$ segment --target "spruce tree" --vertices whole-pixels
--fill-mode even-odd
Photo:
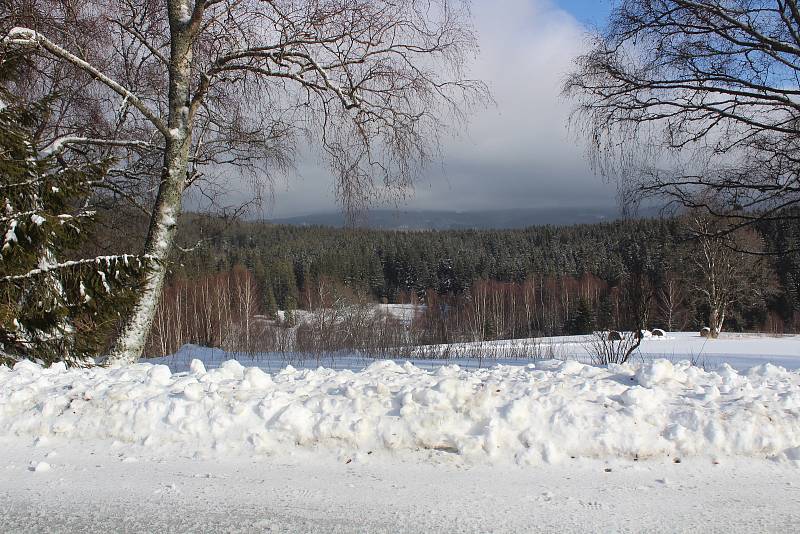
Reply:
[[[86,208],[92,182],[103,179],[110,161],[91,164],[71,164],[36,149],[34,136],[37,114],[46,104],[24,107],[13,101],[13,96],[0,88],[0,189],[2,193],[0,209],[0,364],[27,358],[49,363],[61,360],[73,365],[97,355],[118,317],[118,307],[143,274],[145,263],[142,258],[127,255],[77,258],[69,254],[89,233],[95,214]]]
[[[568,333],[572,335],[579,335],[591,333],[595,326],[596,321],[595,320],[594,310],[590,302],[585,298],[580,298],[577,308],[568,325]]]
[[[275,320],[278,316],[278,308],[274,293],[271,286],[267,284],[266,290],[265,299],[265,311],[267,316],[271,319]]]
[[[297,305],[295,300],[293,296],[289,296],[286,300],[284,312],[284,323],[288,326],[292,327],[297,325],[297,320],[296,313]]]
[[[609,330],[615,328],[614,321],[613,304],[608,294],[605,294],[599,299],[597,315],[597,327],[603,330]]]

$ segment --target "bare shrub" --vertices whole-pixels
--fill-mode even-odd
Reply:
[[[612,339],[608,332],[596,332],[586,343],[586,348],[592,363],[597,365],[622,364],[628,362],[631,356],[639,347],[643,337],[641,332],[629,332],[619,333],[619,339]]]

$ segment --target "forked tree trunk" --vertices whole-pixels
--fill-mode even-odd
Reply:
[[[712,307],[709,315],[709,319],[710,337],[714,339],[718,338],[722,330],[725,318],[725,311],[721,310],[717,307]]]
[[[181,209],[182,196],[186,183],[189,150],[191,143],[190,92],[192,52],[192,30],[181,9],[181,0],[169,0],[169,12],[171,36],[171,51],[169,63],[169,113],[168,120],[169,134],[166,138],[164,165],[154,211],[145,245],[144,253],[150,256],[153,260],[138,294],[133,308],[107,361],[111,365],[121,365],[135,363],[141,356],[159,304],[167,270],[167,261],[174,242],[178,219]]]

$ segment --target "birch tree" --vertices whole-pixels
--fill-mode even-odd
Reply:
[[[760,239],[751,229],[744,229],[731,233],[726,233],[721,230],[730,224],[723,219],[711,216],[703,211],[698,210],[688,217],[688,225],[691,249],[687,263],[688,287],[692,289],[708,310],[708,323],[711,338],[718,338],[733,307],[752,297],[762,297],[766,290],[768,277],[764,269],[763,258],[751,253],[762,249]]]
[[[35,92],[39,84],[65,87],[74,100],[65,100],[63,112],[54,117],[46,150],[62,152],[66,158],[114,150],[121,162],[107,186],[115,195],[136,199],[151,221],[142,252],[156,260],[109,359],[111,363],[131,363],[141,356],[163,285],[184,195],[191,187],[209,200],[229,185],[233,174],[251,176],[254,197],[263,177],[289,168],[297,141],[307,139],[320,149],[331,167],[337,192],[345,210],[352,211],[379,195],[405,192],[424,164],[435,156],[440,132],[464,120],[466,111],[489,98],[483,83],[468,79],[465,68],[477,49],[467,0],[128,0],[36,0],[12,5],[1,47],[26,51],[37,59],[34,78],[17,82],[24,91]]]
[[[800,4],[795,0],[617,0],[605,29],[592,37],[591,49],[577,59],[574,72],[567,78],[563,92],[575,102],[574,126],[586,139],[592,164],[604,176],[617,179],[633,204],[649,198],[678,207],[698,208],[716,215],[727,215],[730,231],[760,220],[795,216],[784,208],[800,203],[800,24]]]

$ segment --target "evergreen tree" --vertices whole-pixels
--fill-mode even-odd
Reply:
[[[45,105],[24,109],[12,101],[12,96],[0,91],[0,188],[3,200],[0,209],[0,360],[10,363],[21,358],[37,359],[47,363],[59,361],[75,364],[98,354],[106,335],[115,324],[121,300],[143,273],[144,262],[135,256],[109,256],[89,258],[75,258],[67,255],[86,237],[95,214],[85,208],[91,182],[103,179],[109,163],[70,165],[36,149],[34,135],[37,114]]]
[[[610,330],[615,328],[614,321],[614,315],[613,306],[609,295],[605,294],[599,300],[598,305],[596,326],[603,330]]]
[[[184,223],[181,230],[186,243],[193,243],[202,238],[199,227],[218,228],[218,235],[185,259],[187,276],[208,274],[208,270],[229,270],[238,258],[258,257],[265,265],[263,279],[269,282],[280,309],[284,309],[289,295],[303,308],[308,302],[300,296],[297,280],[311,284],[325,276],[354,290],[367,292],[374,301],[402,302],[414,294],[424,303],[431,290],[444,297],[465,298],[477,281],[535,281],[538,288],[527,319],[535,332],[559,335],[578,327],[570,324],[581,293],[556,281],[581,279],[587,273],[598,279],[591,302],[595,309],[596,329],[629,329],[658,326],[658,301],[647,294],[661,295],[670,276],[686,269],[680,259],[686,232],[679,219],[651,220],[628,220],[565,227],[539,226],[516,230],[466,230],[403,232],[357,228],[341,229],[319,226],[299,227],[241,221],[226,228],[224,221],[193,214],[192,220],[202,219],[203,224]],[[762,221],[758,230],[772,267],[775,291],[762,291],[753,297],[759,302],[737,303],[728,315],[731,328],[765,328],[764,321],[770,321],[769,328],[797,331],[800,321],[800,210],[790,211],[779,221]],[[675,304],[682,318],[693,317],[692,301]],[[563,307],[564,297],[575,304]],[[252,268],[262,278],[256,261]]]
[[[299,294],[296,282],[295,274],[292,263],[288,260],[275,261],[269,270],[273,293],[276,298],[278,306],[284,309],[288,309],[290,300],[294,303],[295,307],[298,300]]]
[[[278,306],[271,285],[267,285],[264,300],[265,312],[268,317],[273,320],[277,318]]]
[[[296,312],[297,306],[295,299],[291,296],[287,297],[284,309],[284,321],[286,325],[291,327],[296,326],[297,322]]]
[[[574,335],[578,335],[591,333],[594,330],[596,321],[595,320],[594,310],[590,302],[586,298],[581,298],[578,302],[577,308],[568,325],[568,333]]]

